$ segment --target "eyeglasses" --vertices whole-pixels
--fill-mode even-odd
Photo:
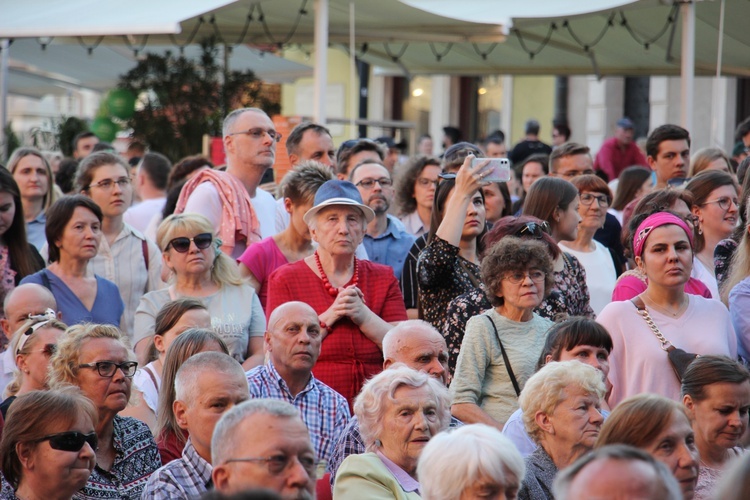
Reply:
[[[541,223],[531,222],[527,222],[516,232],[515,236],[520,237],[531,237],[537,239],[541,239],[544,233],[549,233],[549,225],[546,221]]]
[[[433,186],[437,185],[438,181],[439,180],[434,180],[427,178],[418,178],[417,180],[417,184],[424,187]]]
[[[120,189],[124,189],[130,185],[131,181],[129,177],[121,177],[117,179],[105,179],[96,183],[88,185],[85,189],[89,189],[93,187],[97,187],[106,190],[111,190],[116,184]]]
[[[282,138],[282,134],[272,129],[265,129],[258,127],[247,130],[229,133],[230,136],[237,135],[248,135],[254,139],[259,140],[263,138],[265,134],[268,134],[275,142],[279,142]]]
[[[442,173],[438,176],[440,180],[455,180],[457,176],[457,174],[453,173]]]
[[[595,199],[599,206],[605,208],[609,206],[609,201],[607,196],[603,194],[596,195],[589,193],[584,193],[579,196],[580,203],[586,206],[591,206]]]
[[[113,377],[118,368],[123,372],[124,376],[129,378],[134,376],[138,365],[138,363],[133,361],[127,361],[119,364],[111,361],[100,361],[100,362],[81,364],[78,365],[79,368],[87,368],[96,369],[100,376],[107,378]]]
[[[390,187],[393,185],[393,181],[389,178],[383,177],[378,179],[367,178],[363,179],[356,183],[356,186],[360,186],[365,189],[369,189],[373,188],[376,182],[383,188]]]
[[[270,474],[275,475],[281,474],[292,462],[295,457],[309,475],[314,474],[316,467],[315,459],[311,456],[303,456],[299,457],[284,455],[275,455],[268,457],[244,458],[234,458],[226,460],[225,463],[240,462],[263,463],[267,468]]]
[[[49,435],[35,440],[37,442],[49,441],[51,448],[56,450],[72,452],[79,452],[87,442],[93,450],[97,451],[98,439],[95,432],[86,434],[76,431],[70,431],[61,433]]]
[[[194,242],[197,248],[201,250],[208,248],[211,244],[213,240],[213,235],[210,233],[201,233],[192,238],[182,237],[175,238],[169,242],[165,249],[165,251],[172,247],[176,251],[180,253],[184,253],[188,252],[191,242]]]
[[[547,274],[539,270],[532,270],[527,272],[522,272],[516,271],[508,274],[503,278],[513,284],[520,284],[524,282],[528,276],[533,282],[538,283],[543,282]]]
[[[699,218],[693,214],[689,214],[685,216],[684,215],[683,220],[689,224],[694,225],[698,222]]]
[[[723,211],[728,211],[731,207],[730,203],[735,205],[734,206],[739,208],[739,202],[738,198],[720,197],[719,199],[704,202],[702,205],[710,204],[715,202]]]

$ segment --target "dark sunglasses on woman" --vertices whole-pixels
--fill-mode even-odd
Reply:
[[[45,436],[35,441],[49,441],[51,448],[56,450],[72,452],[77,452],[81,450],[86,442],[88,443],[94,451],[97,449],[98,441],[96,433],[84,434],[77,431],[69,431]]]
[[[542,238],[544,233],[549,233],[549,226],[547,222],[535,223],[537,222],[527,222],[516,232],[515,236],[520,237],[530,237],[538,239]]]
[[[171,246],[176,251],[180,253],[184,253],[188,252],[191,242],[194,242],[197,248],[201,250],[208,248],[211,244],[213,240],[213,237],[211,233],[201,233],[192,238],[182,237],[175,238],[169,242],[165,249],[168,250]]]

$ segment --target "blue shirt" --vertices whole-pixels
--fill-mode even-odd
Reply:
[[[310,373],[310,379],[304,390],[293,397],[287,384],[275,369],[270,359],[267,364],[256,367],[246,373],[251,398],[267,398],[283,400],[293,405],[299,410],[300,414],[310,433],[310,439],[319,461],[328,461],[333,449],[334,444],[350,419],[350,414],[347,401],[344,397],[326,385],[316,379]]]
[[[39,251],[41,251],[42,247],[47,243],[45,231],[46,219],[45,211],[41,211],[36,218],[26,223],[27,241],[35,247]]]
[[[41,285],[50,290],[55,298],[58,310],[62,313],[62,321],[69,326],[85,322],[113,325],[119,327],[121,318],[124,310],[124,305],[117,287],[114,283],[96,275],[97,291],[92,310],[88,310],[81,301],[59,277],[46,268],[36,273],[25,277],[20,284],[33,283]],[[46,283],[43,275],[47,278]]]
[[[386,229],[383,233],[376,237],[365,234],[363,243],[370,261],[390,266],[393,270],[396,278],[400,279],[405,260],[416,238],[408,232],[400,221],[395,217],[389,214],[387,216],[388,221]]]

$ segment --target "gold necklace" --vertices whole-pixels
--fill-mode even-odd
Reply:
[[[676,312],[674,312],[655,303],[648,295],[644,293],[643,296],[651,306],[660,311],[671,316],[676,317],[682,313],[686,308],[689,301],[686,296],[683,296],[682,301]]]

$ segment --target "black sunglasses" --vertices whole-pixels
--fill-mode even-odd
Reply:
[[[86,442],[91,446],[92,450],[96,451],[98,443],[98,439],[96,433],[84,434],[77,431],[69,431],[45,436],[35,441],[49,441],[51,448],[56,450],[73,452],[77,452],[81,450]]]
[[[541,239],[544,233],[549,233],[549,226],[547,222],[538,223],[534,222],[526,222],[516,233],[516,237],[529,237],[537,239]]]
[[[168,250],[171,246],[176,251],[180,253],[184,253],[188,251],[190,247],[190,243],[194,242],[197,248],[201,250],[208,248],[211,244],[213,240],[213,237],[211,233],[201,233],[192,238],[182,237],[175,238],[169,242],[165,249]]]

